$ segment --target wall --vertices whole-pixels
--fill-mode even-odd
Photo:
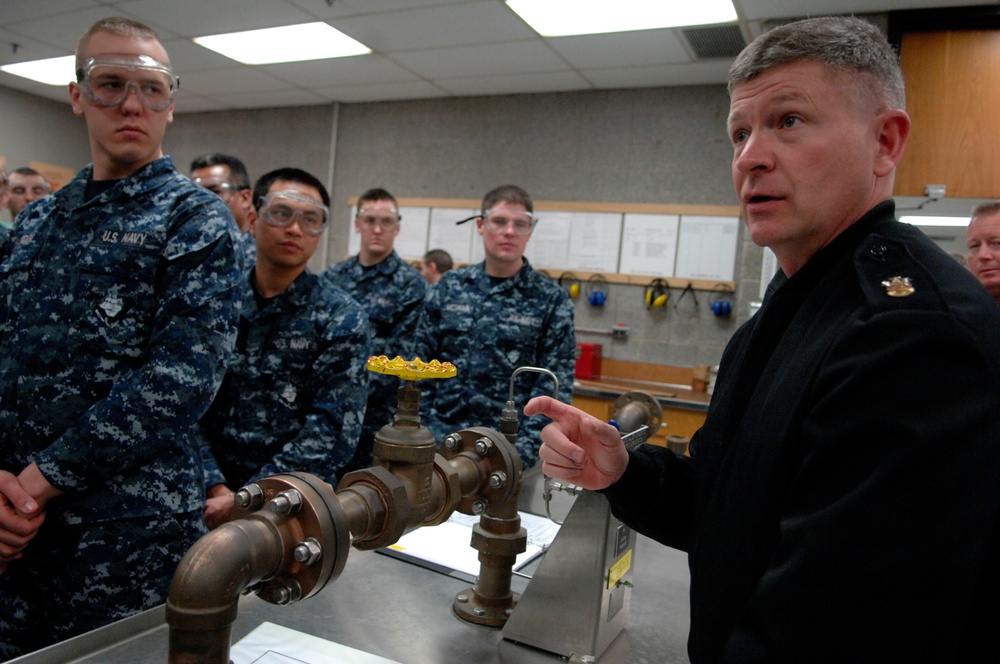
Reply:
[[[452,99],[341,105],[333,198],[340,203],[372,186],[384,186],[400,197],[478,197],[505,181],[521,184],[538,200],[598,201],[736,205],[730,174],[731,148],[725,130],[729,99],[723,86],[690,87]],[[640,287],[611,285],[606,307],[594,308],[580,298],[576,303],[578,328],[606,328],[623,321],[631,329],[627,341],[612,340],[609,336],[579,333],[578,340],[602,344],[605,356],[617,359],[684,365],[716,364],[737,320],[743,320],[748,310],[745,300],[756,299],[760,254],[741,250],[736,273],[753,279],[738,288],[743,317],[722,320],[709,313],[709,294],[698,292],[700,306],[695,311],[684,298],[679,309],[646,310]],[[331,236],[330,256],[343,256],[348,239],[338,232]],[[349,210],[343,205],[334,211],[336,227],[349,228]],[[530,241],[525,255],[531,258]]]
[[[401,197],[479,198],[490,188],[509,181],[523,185],[536,199],[561,200],[736,205],[729,169],[731,149],[724,129],[729,100],[723,86],[686,87],[428,100],[185,114],[177,113],[163,145],[183,172],[196,155],[212,151],[232,152],[244,159],[253,178],[274,167],[289,165],[302,167],[330,183],[334,207],[325,255],[316,257],[312,266],[316,270],[344,256],[352,229],[347,199],[372,186],[384,186]],[[628,341],[614,341],[608,336],[581,334],[579,340],[604,344],[605,356],[617,359],[684,365],[715,364],[736,324],[747,317],[749,300],[757,299],[761,252],[743,239],[738,257],[738,317],[718,320],[709,310],[710,293],[698,292],[699,307],[695,310],[686,296],[679,307],[647,312],[638,286],[611,285],[606,308],[594,309],[581,300],[577,304],[578,327],[601,328],[622,321],[631,328]],[[11,137],[45,133],[24,119],[25,105],[14,116],[5,112],[19,95],[40,106],[51,105],[66,117],[52,141],[78,140],[83,123],[73,118],[68,108],[0,87],[0,153],[4,153]],[[66,164],[66,158],[51,157],[42,159]],[[72,158],[86,162],[90,156]]]
[[[8,170],[24,166],[34,161],[63,166],[77,171],[91,161],[84,121],[74,115],[68,102],[61,103],[31,95],[7,88],[0,87],[0,155],[5,155]],[[3,219],[9,218],[9,211],[3,210]]]

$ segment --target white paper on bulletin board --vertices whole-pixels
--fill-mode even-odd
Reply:
[[[702,279],[712,279],[722,281],[732,281],[734,276],[739,219],[734,217],[685,216],[681,217],[677,260],[675,276]]]
[[[360,250],[360,234],[358,233],[354,223],[353,208],[351,209],[351,220],[349,223],[349,233],[348,256],[354,256],[358,254]]]
[[[476,214],[479,210],[450,208],[432,208],[430,216],[430,225],[427,243],[428,249],[443,249],[450,254],[454,262],[466,264],[471,262],[471,245],[474,240],[478,240],[479,236],[475,231],[476,225],[475,221],[470,221],[456,226],[456,222]]]
[[[676,215],[644,214],[625,213],[624,217],[619,265],[617,271],[624,274],[647,275],[658,277],[669,277],[674,275],[680,217]]]
[[[537,213],[539,220],[527,245],[525,253],[534,268],[566,268],[569,260],[567,252],[569,246],[572,217],[572,213],[556,211],[544,211]]]
[[[401,217],[400,231],[395,240],[394,247],[397,253],[403,258],[409,260],[418,260],[422,259],[427,250],[427,244],[430,208],[424,207],[401,207],[399,210]]]
[[[571,270],[576,270],[608,273],[617,271],[622,225],[622,217],[621,213],[573,212],[571,220],[569,250],[566,265]]]

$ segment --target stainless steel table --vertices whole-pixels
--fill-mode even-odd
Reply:
[[[469,579],[445,574],[377,552],[351,550],[343,575],[314,597],[283,607],[267,603],[252,595],[241,598],[238,617],[233,627],[233,641],[237,641],[263,622],[270,622],[406,664],[550,664],[567,660],[502,639],[501,630],[472,624],[455,617],[451,607],[455,595],[470,586]],[[627,627],[598,660],[598,664],[667,664],[687,662],[686,639],[689,624],[687,555],[640,536],[636,540],[632,590]],[[138,664],[167,662],[168,634],[162,606],[12,661],[18,664]],[[540,514],[537,491],[527,475],[521,508]],[[514,592],[523,592],[529,581],[516,576],[512,584]],[[562,518],[569,507],[554,502],[556,518]],[[527,568],[530,575],[537,563]]]

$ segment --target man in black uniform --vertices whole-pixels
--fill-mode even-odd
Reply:
[[[760,311],[738,330],[725,351],[705,426],[692,438],[690,458],[647,446],[627,452],[612,426],[544,397],[527,404],[525,414],[543,413],[557,420],[543,431],[544,473],[604,492],[621,519],[659,541],[688,552],[691,575],[691,624],[688,646],[691,662],[992,662],[1000,651],[1000,545],[997,524],[1000,501],[1000,311],[970,274],[917,230],[895,221],[891,186],[910,129],[898,60],[880,31],[859,18],[821,18],[780,26],[756,39],[736,60],[730,74],[729,134],[734,147],[733,177],[751,240],[774,250],[781,268],[770,284]]]

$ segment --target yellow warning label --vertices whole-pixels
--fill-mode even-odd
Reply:
[[[608,575],[608,589],[613,588],[625,575],[631,568],[632,549],[630,549],[610,567]]]

